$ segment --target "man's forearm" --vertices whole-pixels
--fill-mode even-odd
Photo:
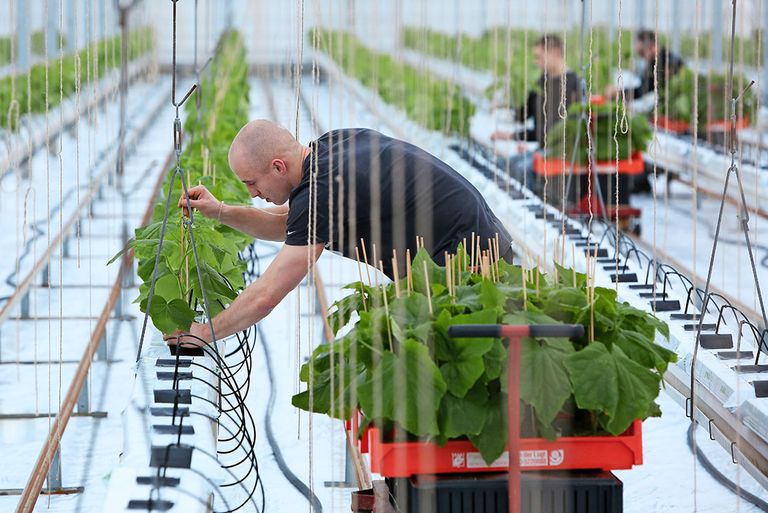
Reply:
[[[287,206],[279,206],[264,209],[244,206],[233,206],[224,204],[217,219],[224,224],[261,240],[276,241],[284,241],[288,210]]]
[[[274,308],[277,302],[266,299],[270,296],[264,293],[258,281],[253,283],[242,292],[229,307],[217,315],[213,320],[213,325],[216,338],[220,340],[251,327],[269,314]],[[210,328],[205,324],[205,339],[210,341]]]

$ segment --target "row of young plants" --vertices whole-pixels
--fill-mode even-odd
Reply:
[[[301,369],[300,377],[308,389],[292,397],[295,407],[345,420],[360,412],[364,419],[361,430],[372,423],[390,435],[403,430],[412,438],[445,444],[450,439],[469,438],[488,464],[503,453],[507,440],[507,349],[503,340],[449,338],[448,327],[457,324],[540,324],[577,323],[586,326],[584,338],[574,341],[562,338],[524,338],[520,367],[521,425],[523,437],[554,437],[623,433],[634,420],[661,415],[656,400],[664,371],[677,355],[654,342],[658,332],[668,337],[668,327],[652,315],[617,300],[616,290],[588,286],[586,276],[558,266],[554,277],[499,261],[473,273],[468,256],[460,246],[450,265],[450,272],[434,263],[423,248],[416,256],[406,277],[390,285],[374,286],[358,282],[346,286],[353,292],[334,304],[328,317],[335,334],[350,323],[351,329],[331,342],[320,345]]]
[[[17,110],[19,115],[45,112],[46,96],[49,108],[53,108],[59,104],[61,97],[66,98],[75,93],[78,81],[82,89],[91,81],[98,80],[110,71],[120,66],[121,58],[121,36],[115,36],[93,43],[75,53],[49,60],[47,64],[41,63],[33,65],[27,73],[6,76],[0,79],[0,127],[12,130],[16,130]],[[128,61],[134,60],[150,52],[154,46],[154,33],[151,27],[142,27],[129,32],[128,49]],[[13,100],[18,103],[12,108]],[[46,87],[46,73],[48,86]]]
[[[12,44],[12,37],[0,37],[0,66],[4,66],[9,64],[15,59],[12,51],[12,47],[18,51],[18,43]],[[41,56],[45,54],[45,41],[47,32],[43,30],[32,32],[30,39],[30,48],[32,53]],[[58,33],[55,36],[56,52],[66,43],[66,39]]]
[[[486,93],[491,97],[500,91],[505,103],[514,107],[521,106],[541,73],[534,63],[532,49],[542,34],[538,31],[518,29],[496,28],[487,31],[477,38],[463,34],[456,36],[421,28],[405,28],[401,36],[404,46],[438,58],[458,62],[470,68],[491,72],[495,80]],[[613,70],[619,57],[619,38],[611,43],[608,31],[602,28],[595,28],[586,34],[584,58],[592,91],[602,91],[613,82]],[[564,33],[560,32],[554,33],[563,40],[566,62],[571,69],[581,72],[580,31],[576,29]],[[632,50],[632,34],[626,30],[620,33],[622,63],[626,66],[630,65]],[[590,40],[591,44],[591,63],[590,58]]]
[[[243,276],[245,265],[238,253],[252,241],[249,236],[199,214],[194,215],[194,223],[187,228],[176,205],[182,194],[181,178],[177,176],[173,183],[166,229],[156,276],[156,283],[149,315],[155,327],[163,333],[188,330],[192,321],[205,313],[203,295],[198,278],[200,274],[212,317],[223,310],[245,286]],[[229,30],[221,36],[200,88],[200,108],[198,112],[195,96],[190,97],[185,106],[186,118],[184,128],[185,146],[180,162],[189,187],[202,184],[219,199],[230,205],[249,205],[251,199],[247,189],[229,168],[227,157],[229,145],[241,127],[248,121],[249,101],[248,69],[242,34]],[[138,275],[142,281],[136,301],[145,314],[150,284],[155,267],[155,261],[170,182],[175,167],[169,171],[155,205],[150,224],[135,230],[135,236],[130,243],[138,260]],[[199,270],[195,263],[189,230],[193,231],[199,262]]]
[[[373,51],[362,44],[353,36],[346,32],[315,29],[310,38],[316,48],[330,56],[341,68],[345,73],[358,79],[367,87],[381,96],[384,101],[403,109],[409,118],[432,130],[463,135],[469,135],[469,122],[475,110],[474,104],[463,96],[461,89],[450,81],[442,80],[427,72],[421,71],[411,66],[398,61],[388,54]]]
[[[695,115],[701,125],[728,120],[730,116],[731,104],[731,97],[726,95],[728,79],[725,74],[712,72],[698,75],[688,68],[684,68],[668,81],[668,85],[659,91],[658,114],[672,120],[683,121],[692,124]],[[747,120],[755,121],[758,105],[757,96],[753,90],[742,96],[738,106],[737,117]],[[736,73],[734,77],[733,85],[735,96],[739,95],[749,82],[743,75]]]

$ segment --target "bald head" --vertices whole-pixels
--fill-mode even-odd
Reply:
[[[246,186],[253,197],[259,197],[280,205],[286,201],[293,187],[297,186],[301,179],[302,173],[303,161],[308,149],[299,143],[288,130],[270,120],[253,120],[243,126],[232,142],[229,152],[229,166]]]
[[[271,121],[262,119],[251,121],[243,126],[232,142],[229,153],[229,165],[241,177],[241,172],[248,174],[255,172],[266,172],[272,160],[277,159],[286,160],[302,149],[302,147],[288,130]]]

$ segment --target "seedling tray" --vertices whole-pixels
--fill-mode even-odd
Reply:
[[[526,471],[591,469],[608,471],[631,468],[642,463],[642,423],[637,419],[626,432],[619,436],[598,436],[562,437],[552,441],[541,438],[520,438],[520,469]],[[508,452],[503,453],[501,457],[488,466],[471,442],[462,440],[450,441],[443,447],[431,442],[408,441],[404,442],[384,442],[379,428],[369,428],[364,435],[363,449],[369,453],[371,470],[385,477],[407,477],[413,475],[462,473],[471,472],[505,472],[509,467]]]
[[[536,174],[542,176],[558,176],[564,173],[569,174],[588,174],[588,166],[579,164],[572,166],[570,159],[546,158],[540,153],[536,152],[533,156],[533,169]],[[618,172],[622,174],[634,175],[641,174],[644,169],[644,164],[642,152],[634,151],[629,159],[618,161]],[[612,174],[616,173],[616,161],[596,161],[595,172],[605,174]]]

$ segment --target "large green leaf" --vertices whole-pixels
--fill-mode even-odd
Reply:
[[[468,436],[473,445],[479,450],[486,463],[490,464],[496,460],[504,451],[506,447],[508,437],[507,426],[508,413],[507,406],[507,395],[497,392],[490,397],[487,403],[488,405],[485,423],[482,430],[477,434]]]
[[[152,299],[150,314],[154,325],[164,334],[172,334],[177,330],[188,331],[195,317],[195,313],[182,299],[174,299],[168,302],[161,296],[155,295]]]
[[[566,358],[575,352],[573,345],[569,340],[556,338],[538,339],[531,339],[527,338],[522,340],[520,372],[520,396],[522,400],[533,406],[540,422],[546,425],[551,423],[571,394],[571,386],[565,364]]]
[[[446,393],[441,402],[439,413],[439,419],[441,436],[447,439],[470,435],[478,435],[484,427],[488,411],[487,403],[488,399],[488,392],[484,384],[478,384],[469,391],[464,398],[459,398],[450,393]]]
[[[365,416],[372,419],[393,419],[409,432],[418,436],[439,434],[437,412],[442,398],[446,390],[446,384],[437,367],[432,360],[426,347],[415,340],[406,340],[400,347],[400,353],[385,352],[382,356],[380,362],[366,372],[366,379],[358,388],[358,397]]]
[[[496,322],[496,315],[495,311],[482,310],[476,313],[459,315],[449,320],[447,324],[435,323],[437,333],[435,349],[436,357],[441,364],[440,370],[448,386],[449,391],[457,397],[462,398],[467,392],[483,374],[485,369],[483,356],[494,347],[494,338],[450,338],[447,333],[447,326],[459,324],[492,324]]]
[[[643,417],[658,394],[660,378],[657,374],[628,358],[616,344],[609,350],[607,346],[599,342],[595,342],[569,356],[564,363],[569,372],[576,402],[579,408],[602,412],[608,420],[602,424],[608,432],[617,435],[625,431],[635,419]]]

